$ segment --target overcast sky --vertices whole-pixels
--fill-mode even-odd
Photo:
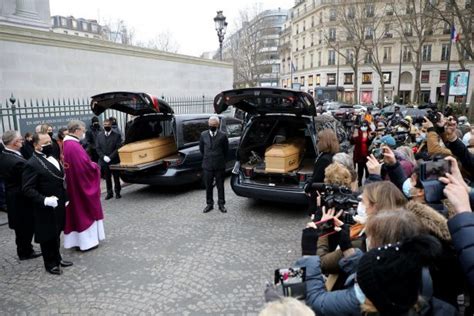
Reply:
[[[169,31],[179,45],[179,53],[194,56],[199,56],[204,52],[218,49],[218,40],[213,21],[217,10],[222,10],[227,19],[229,31],[234,30],[240,10],[251,9],[258,3],[263,10],[280,8],[288,9],[294,4],[294,0],[205,0],[201,1],[193,0],[97,0],[50,0],[51,15],[60,15],[67,16],[72,15],[77,18],[95,19],[101,22],[122,20],[135,31],[135,39],[144,42],[156,37],[157,33]]]

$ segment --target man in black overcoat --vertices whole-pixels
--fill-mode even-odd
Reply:
[[[107,191],[106,200],[113,198],[112,176],[113,176],[114,182],[115,195],[117,199],[121,198],[121,186],[120,182],[119,171],[115,170],[110,170],[110,164],[116,164],[120,163],[118,152],[118,150],[122,145],[122,139],[121,134],[112,129],[112,122],[110,119],[106,119],[103,124],[104,130],[97,135],[96,142],[96,150],[99,157],[99,164],[106,180],[106,187]]]
[[[99,159],[99,157],[96,150],[96,142],[97,136],[102,130],[98,117],[94,116],[91,120],[91,124],[89,128],[86,132],[86,137],[85,135],[87,147],[86,150],[89,155],[91,158],[91,160],[97,163]]]
[[[72,265],[72,262],[63,260],[60,253],[60,233],[64,229],[65,221],[65,210],[68,199],[65,186],[64,170],[59,161],[52,156],[52,141],[49,135],[44,133],[33,135],[33,142],[35,149],[33,156],[26,162],[22,176],[23,194],[31,201],[35,224],[35,241],[40,244],[43,256],[45,268],[49,273],[58,275],[62,273],[61,267],[67,267]]]
[[[20,152],[23,144],[23,139],[19,132],[12,130],[5,132],[1,138],[5,147],[0,156],[0,177],[4,180],[9,227],[15,231],[15,238],[17,249],[17,253],[20,260],[25,260],[35,258],[41,256],[41,253],[34,250],[32,245],[32,241],[34,233],[34,221],[29,204],[22,192],[22,174],[26,161]]]
[[[203,211],[205,213],[210,212],[213,208],[214,204],[213,195],[213,187],[214,179],[218,193],[218,203],[219,209],[222,213],[226,213],[227,211],[224,205],[225,203],[224,182],[225,176],[225,169],[229,145],[227,135],[219,130],[219,116],[211,116],[208,121],[209,129],[201,133],[199,146],[202,157],[203,155],[202,167],[204,174],[204,180],[206,188],[206,199],[207,205]]]

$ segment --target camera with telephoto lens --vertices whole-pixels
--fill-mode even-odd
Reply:
[[[392,136],[394,139],[396,143],[396,147],[399,147],[408,144],[410,139],[410,135],[409,132],[396,132],[392,134]]]
[[[349,188],[344,186],[334,185],[322,183],[313,183],[311,187],[314,191],[315,190],[320,193],[321,197],[321,205],[328,209],[334,208],[337,212],[343,210],[342,215],[338,218],[346,224],[353,225],[356,223],[353,218],[357,213],[357,208],[359,201],[358,194],[354,192]]]
[[[441,118],[440,114],[438,112],[434,111],[429,111],[426,116],[428,120],[429,120],[434,124],[439,122]]]

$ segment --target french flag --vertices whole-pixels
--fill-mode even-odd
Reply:
[[[460,38],[460,34],[457,31],[454,25],[453,24],[451,31],[451,39],[454,43],[459,42]]]

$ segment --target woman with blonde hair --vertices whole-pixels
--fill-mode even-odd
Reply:
[[[353,191],[358,191],[357,175],[356,171],[355,171],[353,163],[352,158],[349,154],[341,152],[336,154],[333,157],[333,162],[337,162],[341,164],[348,169],[351,175],[351,184],[350,186]]]
[[[441,252],[441,246],[435,238],[424,234],[423,226],[415,215],[402,209],[382,211],[371,217],[367,224],[367,237],[369,241],[369,251],[364,255],[359,249],[355,250],[356,254],[351,255],[352,262],[342,260],[341,264],[349,274],[357,273],[349,277],[345,289],[331,292],[327,292],[325,282],[321,270],[321,260],[319,256],[306,256],[298,260],[295,265],[306,267],[306,281],[307,287],[306,304],[310,306],[317,315],[362,315],[368,312],[378,312],[382,315],[403,315],[410,311],[414,315],[434,315],[418,313],[417,307],[433,312],[434,308],[439,315],[456,315],[456,309],[452,306],[431,296],[424,296],[421,301],[422,277],[423,267],[430,265]]]
[[[408,201],[400,190],[392,183],[388,181],[382,181],[365,185],[362,194],[362,200],[359,204],[357,220],[361,223],[354,225],[350,231],[351,240],[355,243],[356,248],[366,249],[365,241],[364,225],[367,220],[372,216],[383,210],[399,209],[404,207]],[[336,245],[330,244],[328,237],[322,237],[317,240],[317,250],[316,254],[321,257],[321,268],[325,274],[336,274],[341,272],[339,262],[345,255],[341,249],[335,249]],[[307,225],[311,228],[311,222]],[[347,257],[351,253],[346,253]]]

